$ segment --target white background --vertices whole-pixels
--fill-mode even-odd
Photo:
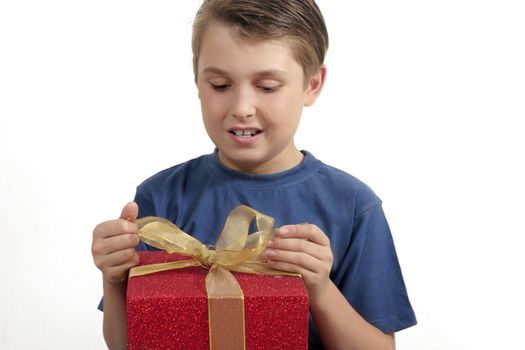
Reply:
[[[523,1],[498,0],[390,1],[347,2],[319,0],[329,29],[331,45],[327,59],[329,73],[324,92],[316,105],[306,110],[296,139],[298,147],[312,151],[316,157],[364,180],[382,197],[419,325],[397,334],[398,349],[523,349],[524,286],[523,255],[525,173],[523,167],[525,100],[525,14]],[[2,249],[0,256],[0,349],[104,349],[101,333],[102,314],[96,309],[101,293],[101,275],[92,262],[90,250],[92,229],[98,222],[117,217],[123,205],[133,197],[136,185],[157,171],[214,149],[201,124],[199,105],[192,75],[190,43],[191,21],[200,1],[12,1],[0,1],[0,229]]]

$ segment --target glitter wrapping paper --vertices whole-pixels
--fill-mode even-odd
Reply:
[[[127,313],[128,349],[184,349],[209,350],[208,329],[208,303],[204,280],[208,270],[201,267],[191,267],[183,269],[160,272],[148,275],[130,278],[128,282],[127,297]],[[298,277],[258,275],[242,273],[234,273],[244,293],[246,350],[294,349],[299,350],[308,348],[308,296],[302,279]],[[141,265],[186,259],[188,257],[160,252],[140,252]]]

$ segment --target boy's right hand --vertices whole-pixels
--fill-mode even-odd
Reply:
[[[115,284],[121,283],[126,280],[130,268],[139,264],[139,257],[135,250],[135,246],[139,243],[138,231],[138,227],[135,221],[138,214],[138,205],[134,202],[129,202],[123,209],[119,219],[104,222],[96,226],[93,232],[92,253],[95,264],[101,271],[104,279],[108,282]]]

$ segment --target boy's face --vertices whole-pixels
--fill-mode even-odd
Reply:
[[[324,79],[324,71],[305,88],[302,66],[293,58],[288,42],[275,40],[253,41],[241,40],[230,32],[229,27],[219,24],[210,24],[203,38],[198,63],[198,75],[197,84],[205,128],[209,136],[219,151],[219,157],[223,164],[233,169],[250,173],[273,173],[286,170],[300,163],[303,157],[294,145],[293,138],[299,124],[303,106],[312,104],[319,93]]]

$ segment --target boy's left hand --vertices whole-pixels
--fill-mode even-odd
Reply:
[[[326,235],[320,228],[313,224],[300,224],[296,225],[287,225],[275,230],[276,237],[270,238],[264,256],[271,267],[285,271],[299,273],[303,278],[308,290],[310,299],[314,299],[320,297],[321,293],[330,282],[329,275],[332,265],[333,257],[330,245],[329,239]]]

